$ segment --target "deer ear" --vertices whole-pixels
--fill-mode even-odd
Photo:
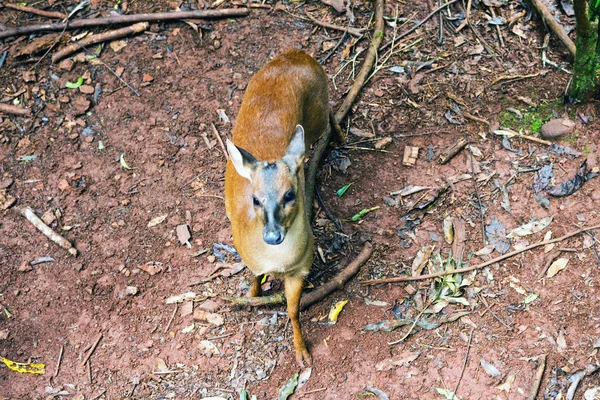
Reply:
[[[295,170],[299,168],[302,164],[304,160],[305,152],[304,130],[301,125],[297,125],[295,131],[294,135],[283,158],[283,160],[290,168]]]
[[[228,139],[226,144],[229,157],[235,169],[239,175],[251,181],[252,179],[252,174],[258,161],[254,156],[242,148],[236,146]]]

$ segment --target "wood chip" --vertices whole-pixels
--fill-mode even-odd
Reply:
[[[417,147],[410,146],[406,146],[404,150],[403,161],[402,160],[403,165],[408,166],[414,166],[418,157],[419,148]]]

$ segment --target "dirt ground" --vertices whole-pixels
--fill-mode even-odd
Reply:
[[[261,399],[276,399],[280,389],[300,368],[295,364],[291,333],[284,307],[236,308],[218,296],[246,295],[252,278],[248,270],[199,283],[219,267],[228,267],[237,260],[228,253],[222,261],[213,244],[233,244],[222,198],[225,158],[217,137],[230,137],[245,87],[255,71],[286,48],[299,47],[319,58],[333,52],[323,65],[330,78],[331,107],[337,109],[361,64],[372,30],[373,3],[353,1],[351,11],[339,13],[323,3],[264,3],[244,18],[198,21],[201,35],[183,22],[152,23],[149,31],[102,49],[100,59],[78,55],[60,65],[34,54],[18,58],[13,54],[34,37],[7,38],[0,50],[10,52],[0,72],[1,101],[33,109],[32,116],[0,115],[0,223],[0,355],[10,360],[46,364],[45,375],[18,373],[0,365],[0,399],[96,399],[239,398],[241,388]],[[462,8],[455,3],[445,15],[444,39],[439,44],[437,15],[407,37],[390,57],[381,49],[378,68],[341,126],[352,131],[346,145],[331,151],[318,177],[319,193],[331,214],[341,221],[345,234],[341,234],[319,205],[313,226],[318,246],[307,290],[325,283],[356,256],[366,240],[374,244],[373,256],[349,284],[300,315],[314,363],[310,377],[291,399],[447,399],[438,390],[456,391],[460,399],[529,399],[541,355],[548,356],[538,398],[552,398],[565,389],[554,379],[600,362],[599,238],[582,234],[556,244],[554,249],[538,247],[482,269],[460,290],[467,304],[453,303],[430,316],[422,311],[431,305],[441,282],[429,280],[365,286],[360,281],[410,274],[414,257],[427,244],[447,260],[453,247],[445,241],[443,220],[453,216],[457,241],[463,225],[462,254],[471,266],[499,256],[498,250],[486,254],[482,227],[498,222],[509,231],[535,218],[554,217],[548,228],[532,235],[513,239],[510,251],[541,241],[550,230],[553,238],[600,222],[600,179],[591,179],[571,196],[551,197],[548,209],[538,205],[532,186],[538,168],[554,163],[554,186],[572,178],[585,158],[591,171],[598,167],[600,135],[596,100],[583,105],[564,104],[564,92],[571,75],[551,65],[542,65],[541,53],[546,30],[537,17],[525,12],[512,26],[500,25],[501,47],[491,13],[507,19],[523,11],[520,1],[507,1],[492,8],[475,3],[469,26],[457,34]],[[521,153],[508,151],[493,130],[509,128],[538,137],[540,123],[565,116],[576,124],[557,143],[581,153],[577,156],[555,155],[547,144],[515,138],[510,145]],[[387,2],[385,44],[430,13],[425,2]],[[28,206],[77,247],[77,258],[50,241],[17,212]],[[304,12],[339,25],[368,28],[360,41],[342,32],[315,27]],[[1,9],[0,28],[48,21],[31,14]],[[552,36],[546,56],[563,69],[571,70],[571,59],[561,43]],[[179,2],[130,2],[128,13],[172,10]],[[542,273],[548,257],[560,248],[567,267],[550,278]],[[470,146],[442,166],[436,160],[446,149],[467,136]],[[413,321],[391,332],[371,332],[365,325],[402,318]],[[95,1],[89,14],[107,13],[128,3]],[[597,372],[583,379],[575,398],[600,385]],[[175,227],[186,223],[191,227],[190,247],[179,244]],[[335,324],[326,323],[331,306],[341,300],[349,300]],[[418,321],[436,321],[460,311],[471,312],[457,320],[425,328]],[[63,12],[77,3],[40,1],[34,6]],[[194,291],[197,301],[166,305],[167,297]],[[413,166],[402,165],[406,146],[420,148]],[[389,194],[411,185],[448,190],[429,189],[405,196]],[[216,322],[194,321],[193,309],[215,313]],[[279,280],[266,282],[267,294],[283,289]],[[85,367],[81,362],[99,336],[100,340]],[[83,86],[71,90],[65,85],[83,76]],[[359,211],[378,207],[355,222],[350,218]],[[421,210],[415,207],[434,196],[437,201]],[[350,188],[340,198],[335,191],[351,182]],[[451,180],[468,173],[476,179]],[[52,257],[52,262],[35,263],[40,257]],[[219,8],[243,6],[226,2]],[[563,23],[575,23],[561,13]]]

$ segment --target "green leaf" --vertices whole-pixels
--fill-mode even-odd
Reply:
[[[460,400],[455,394],[455,393],[448,389],[436,388],[436,391],[443,396],[447,400]]]
[[[525,297],[524,301],[523,299],[523,304],[528,304],[536,300],[539,296],[537,293],[532,293]]]
[[[101,139],[98,143],[98,150],[103,150],[105,147]]]
[[[362,218],[362,217],[370,212],[374,211],[380,208],[380,206],[378,206],[368,209],[363,209],[353,216],[351,218],[352,221],[355,222]]]
[[[78,77],[78,78],[77,82],[73,82],[75,83],[68,81],[65,85],[65,87],[71,89],[76,89],[80,87],[83,83],[84,81],[83,77]]]
[[[123,152],[120,156],[120,163],[123,168],[129,170],[131,170],[135,169],[135,168],[128,166],[124,158],[124,154]]]
[[[348,183],[350,184],[345,185],[336,191],[336,194],[340,197],[344,195],[345,193],[349,188],[352,184],[353,183]]]
[[[289,396],[293,394],[298,384],[298,373],[297,373],[288,380],[288,382],[280,389],[280,393],[279,396],[276,400],[287,400]]]

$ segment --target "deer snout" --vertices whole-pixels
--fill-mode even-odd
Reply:
[[[269,228],[265,227],[263,231],[263,238],[266,243],[270,245],[278,245],[283,242],[284,238],[284,233],[282,227],[275,227]]]

